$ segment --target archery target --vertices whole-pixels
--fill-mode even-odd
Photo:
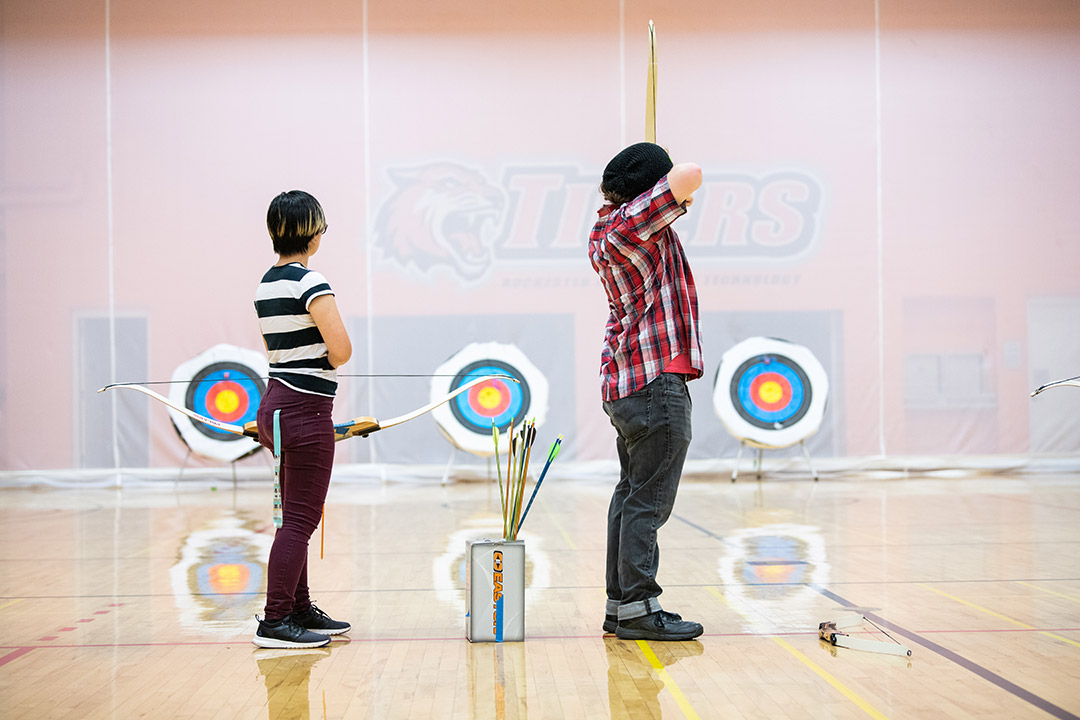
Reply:
[[[431,401],[435,402],[459,387],[486,375],[505,375],[515,378],[518,382],[497,378],[481,383],[431,412],[441,431],[454,446],[483,458],[494,454],[492,423],[505,435],[512,421],[515,428],[534,418],[538,427],[544,423],[548,406],[548,383],[545,377],[515,345],[495,343],[473,343],[460,350],[435,371],[431,389]]]
[[[264,378],[268,373],[268,365],[265,354],[225,344],[219,344],[178,366],[173,373],[170,398],[173,402],[197,413],[226,423],[242,426],[247,422],[255,420],[260,401],[266,389]],[[219,430],[170,409],[170,416],[181,437],[193,452],[213,459],[232,461],[248,455],[261,447],[253,439]]]
[[[824,415],[828,392],[828,380],[823,367],[807,347],[775,338],[753,337],[739,343],[723,354],[714,382],[713,397],[715,411],[727,430],[733,437],[759,448],[783,448],[800,442],[818,430]]]

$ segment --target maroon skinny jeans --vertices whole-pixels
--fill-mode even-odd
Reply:
[[[294,613],[306,610],[311,603],[307,581],[307,561],[309,540],[320,522],[331,475],[335,446],[332,416],[333,398],[295,391],[282,383],[271,378],[257,414],[260,443],[272,451],[274,447],[273,414],[280,408],[281,460],[279,478],[282,494],[283,526],[276,531],[269,558],[267,573],[267,602],[265,608],[265,620],[276,621]]]

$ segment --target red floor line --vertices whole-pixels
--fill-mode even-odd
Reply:
[[[0,667],[22,656],[27,654],[35,648],[33,647],[20,647],[0,658]]]
[[[15,657],[34,649],[51,649],[56,648],[73,649],[136,647],[163,647],[247,645],[250,641],[246,636],[224,641],[201,641],[146,643],[57,644],[35,646],[0,646],[0,650],[13,649]],[[463,636],[456,635],[447,637],[395,637],[387,638],[343,637],[334,643],[361,643],[466,641]],[[986,633],[1078,632],[1080,628],[1056,628],[1046,629],[1030,628],[1010,629],[936,630],[921,630],[916,632],[923,634],[966,633],[976,634]],[[766,633],[704,633],[701,637],[781,637],[817,635],[816,631],[801,631]],[[526,641],[585,639],[603,637],[598,633],[589,635],[571,635],[527,636]],[[850,634],[875,634],[868,630]],[[7,660],[0,658],[0,664]]]

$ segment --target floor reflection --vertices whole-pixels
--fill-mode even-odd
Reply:
[[[202,527],[185,537],[178,553],[180,559],[170,568],[170,580],[176,604],[180,612],[179,625],[187,632],[200,635],[230,635],[242,632],[250,626],[254,614],[262,609],[266,567],[272,537],[255,531],[256,522],[246,511],[224,510],[222,515],[204,523]]]
[[[433,586],[438,599],[458,609],[464,627],[465,610],[466,541],[486,538],[495,539],[503,537],[501,518],[485,514],[466,520],[466,528],[452,533],[448,536],[444,551],[433,560]],[[526,537],[525,558],[524,585],[526,589],[533,587],[545,588],[550,586],[550,561],[541,536]],[[525,606],[527,611],[531,604],[531,593],[525,592]],[[526,611],[526,629],[528,616]]]
[[[804,608],[814,607],[821,597],[807,583],[826,585],[830,577],[826,546],[819,527],[785,523],[737,529],[725,536],[726,554],[720,559],[719,571],[724,587],[724,595],[731,607],[746,620],[745,629],[758,633],[772,633],[804,626],[808,621]]]
[[[527,684],[525,668],[525,643],[467,643],[468,672],[468,695],[471,708],[471,717],[494,717],[498,720],[510,718],[523,720],[528,717],[527,694]]]
[[[662,717],[660,694],[667,686],[645,656],[638,642],[606,636],[603,639],[608,666],[608,691],[610,715],[613,720]],[[685,658],[700,656],[704,649],[699,641],[683,642],[655,642],[648,645],[665,669]]]
[[[309,682],[312,666],[331,655],[331,647],[303,649],[258,649],[253,652],[260,676],[264,679],[267,698],[268,720],[310,720]],[[315,715],[320,718],[324,713]]]

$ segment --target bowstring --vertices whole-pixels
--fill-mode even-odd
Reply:
[[[460,374],[338,374],[337,378],[456,378]],[[151,385],[174,384],[190,384],[219,383],[223,379],[203,379],[198,381],[188,380],[153,381],[129,382],[112,383],[111,386]],[[265,380],[274,379],[270,376],[255,376],[245,375],[239,380],[248,379],[260,379]],[[513,376],[504,374],[492,374],[485,377],[513,379]]]
[[[868,622],[887,637],[895,643],[902,645],[902,644],[883,628],[872,620],[864,615],[863,618],[866,622]]]

